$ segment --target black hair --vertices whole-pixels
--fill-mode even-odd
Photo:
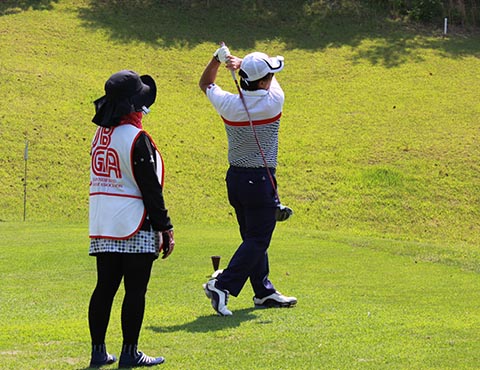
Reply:
[[[257,80],[253,81],[247,81],[244,79],[248,77],[247,76],[244,71],[240,69],[239,71],[240,79],[240,85],[243,90],[250,91],[254,91],[259,89],[258,86],[260,82],[261,81],[268,80],[272,78],[274,74],[272,73],[268,73],[263,77]]]

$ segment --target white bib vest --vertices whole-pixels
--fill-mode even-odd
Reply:
[[[134,177],[133,168],[133,149],[136,139],[143,131],[130,124],[110,128],[98,127],[92,143],[90,178],[89,232],[91,238],[127,239],[136,233],[140,228],[146,216],[146,210],[143,203],[142,195]],[[157,175],[160,183],[163,187],[164,171],[163,160],[155,146],[151,155],[156,155],[157,169]]]

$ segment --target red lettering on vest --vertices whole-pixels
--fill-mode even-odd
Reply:
[[[92,170],[95,175],[105,177],[115,177],[119,179],[122,178],[120,167],[120,162],[118,154],[114,149],[109,147],[111,140],[111,136],[113,132],[113,128],[102,128],[97,131],[92,146],[93,146],[92,157]]]
[[[98,130],[97,131],[94,138],[93,144],[92,144],[94,147],[98,145],[98,146],[107,147],[110,145],[111,140],[111,136],[113,133],[113,128],[102,128]]]

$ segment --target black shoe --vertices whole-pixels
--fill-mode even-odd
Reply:
[[[122,351],[119,362],[119,368],[145,367],[155,366],[161,364],[165,362],[165,357],[156,357],[158,358],[148,356],[141,352],[137,352],[136,355],[131,355]]]
[[[92,355],[90,364],[89,368],[98,368],[105,365],[113,364],[117,360],[116,356],[109,354],[106,352],[92,352]]]

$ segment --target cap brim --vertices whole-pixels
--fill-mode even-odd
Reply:
[[[267,63],[271,73],[277,73],[283,70],[284,66],[284,58],[281,56],[278,56],[274,57],[270,57],[268,63],[266,60],[266,64]]]

